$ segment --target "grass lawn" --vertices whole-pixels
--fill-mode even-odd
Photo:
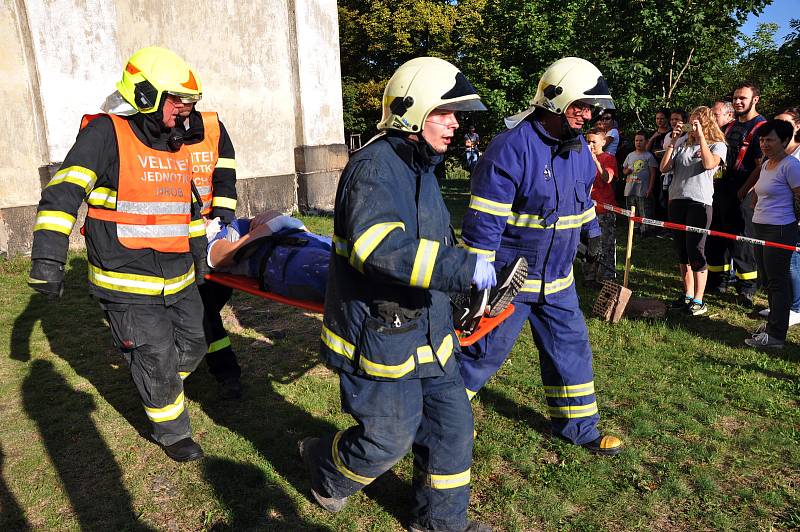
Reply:
[[[185,383],[195,436],[208,454],[203,461],[180,465],[169,460],[158,447],[146,440],[148,424],[122,357],[116,352],[99,308],[86,296],[86,255],[71,254],[64,297],[55,303],[33,294],[25,284],[30,261],[21,258],[0,263],[0,530],[401,530],[409,518],[411,461],[409,456],[352,500],[341,514],[329,515],[307,499],[309,484],[296,451],[297,439],[351,425],[352,419],[340,412],[337,378],[317,361],[320,317],[238,293],[223,312],[242,369],[246,396],[240,401],[223,401],[203,364]],[[768,353],[745,348],[742,341],[757,324],[727,295],[708,298],[710,311],[703,317],[670,316],[664,321],[624,321],[614,326],[588,318],[602,430],[622,436],[627,448],[617,459],[601,459],[550,437],[535,348],[528,332],[522,335],[505,366],[473,402],[478,433],[474,455],[471,515],[502,530],[743,530],[800,528],[800,326],[791,332],[786,349]],[[635,295],[673,299],[679,287],[670,240],[647,239],[636,242],[631,283]],[[457,224],[469,199],[466,179],[449,179],[441,186]],[[312,230],[330,235],[333,222],[325,217],[305,217]],[[595,293],[579,289],[587,315]]]

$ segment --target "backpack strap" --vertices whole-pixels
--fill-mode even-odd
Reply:
[[[756,122],[744,139],[737,155],[735,166],[735,170],[741,170],[744,158],[748,149],[757,130],[766,123],[765,119],[760,121]],[[725,131],[726,137],[736,121],[732,121],[727,127]]]

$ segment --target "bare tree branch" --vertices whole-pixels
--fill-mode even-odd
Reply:
[[[680,80],[685,71],[689,65],[695,48],[693,47],[690,51],[688,56],[683,66],[675,78],[674,84],[671,80],[668,99],[671,99],[672,94]],[[672,68],[670,71],[670,81],[672,77]]]

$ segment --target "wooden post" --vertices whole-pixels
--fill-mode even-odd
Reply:
[[[635,206],[631,206],[631,217],[629,218],[626,250],[625,259],[625,265],[623,282],[623,286],[627,289],[628,285],[629,273],[631,264],[632,248],[634,229],[634,223],[633,218],[636,214],[636,210]]]

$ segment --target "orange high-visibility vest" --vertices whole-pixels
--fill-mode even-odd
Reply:
[[[202,201],[201,215],[206,216],[210,215],[212,209],[213,189],[212,176],[219,157],[218,151],[220,136],[220,127],[217,113],[211,112],[201,112],[203,122],[204,132],[203,140],[198,143],[186,146],[190,155],[192,178],[199,193]]]
[[[122,245],[130,249],[152,249],[157,251],[178,253],[189,251],[189,238],[190,208],[192,200],[190,161],[188,152],[184,146],[177,152],[159,151],[146,146],[136,136],[127,120],[114,115],[108,115],[111,119],[116,133],[119,159],[119,179],[115,209],[111,209],[89,206],[87,217],[117,223],[117,237]],[[87,115],[82,122],[82,128],[90,121],[100,115]]]

